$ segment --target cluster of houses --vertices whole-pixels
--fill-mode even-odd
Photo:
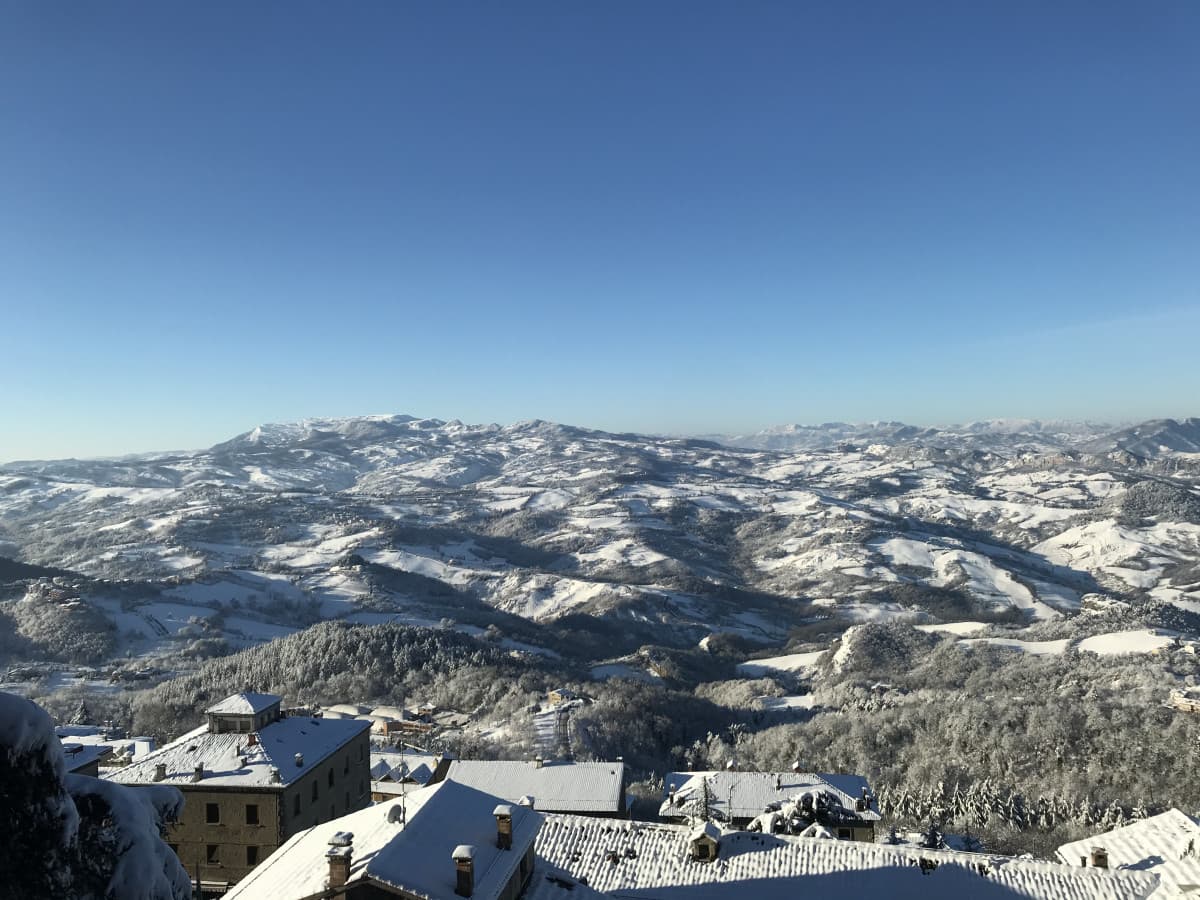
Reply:
[[[322,710],[322,717],[333,719],[354,719],[371,722],[371,735],[387,739],[408,737],[417,738],[426,737],[442,729],[463,727],[469,720],[469,716],[450,710],[442,710],[428,702],[409,707],[386,706],[372,707],[350,704],[337,704]]]
[[[180,820],[169,826],[167,839],[193,877],[198,896],[248,900],[315,900],[321,898],[439,900],[674,900],[717,900],[740,892],[784,896],[838,892],[848,896],[1045,898],[1052,900],[1183,896],[1200,884],[1197,823],[1177,810],[1059,850],[1061,863],[877,842],[878,808],[869,784],[859,776],[822,773],[719,771],[669,773],[656,823],[631,820],[623,762],[459,760],[410,748],[382,751],[371,746],[374,719],[283,708],[278,696],[242,692],[208,708],[204,724],[170,743],[142,754],[104,776],[129,785],[172,784],[186,799]]]

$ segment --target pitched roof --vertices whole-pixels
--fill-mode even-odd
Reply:
[[[660,816],[671,818],[696,816],[703,805],[706,781],[709,811],[721,818],[752,819],[762,814],[770,807],[778,809],[780,805],[815,790],[822,790],[832,793],[846,809],[853,811],[865,788],[870,798],[868,809],[857,813],[860,819],[876,820],[880,818],[876,801],[865,778],[851,774],[721,771],[669,772],[664,779],[664,801],[659,811]],[[669,796],[673,791],[676,797],[673,804]]]
[[[543,816],[528,807],[513,808],[512,851],[496,848],[497,822],[492,812],[499,799],[456,782],[442,782],[407,794],[404,817],[398,815],[401,801],[389,801],[314,827],[292,837],[225,896],[230,900],[295,900],[321,894],[326,888],[329,868],[325,853],[331,838],[340,831],[353,834],[350,883],[367,879],[432,900],[455,900],[456,874],[452,853],[462,845],[474,846],[474,900],[496,900],[511,878],[542,823]]]
[[[1026,897],[1043,900],[1131,900],[1149,897],[1158,880],[1149,873],[1073,868],[1055,863],[842,841],[739,832],[722,833],[715,862],[692,861],[687,827],[572,816],[548,815],[535,844],[541,862],[586,880],[591,889],[633,900],[659,900],[669,894],[676,900],[729,900],[753,894],[754,900],[793,900],[797,895],[905,898],[920,900],[1013,900]],[[920,859],[938,864],[935,869],[922,870]]]
[[[1083,858],[1090,858],[1092,849],[1101,848],[1107,851],[1109,868],[1150,872],[1159,876],[1162,885],[1154,898],[1200,896],[1200,823],[1175,808],[1166,812],[1099,835],[1062,845],[1057,851],[1058,857],[1069,865],[1078,866]]]
[[[282,698],[276,695],[262,693],[242,692],[228,697],[206,710],[207,714],[244,715],[253,715],[264,711],[273,706],[281,703]]]
[[[368,731],[371,723],[357,720],[328,720],[295,715],[274,722],[259,730],[257,744],[250,745],[246,734],[228,733],[212,734],[204,725],[142,757],[130,765],[105,775],[111,780],[129,784],[154,783],[158,764],[166,764],[167,773],[163,783],[191,785],[195,766],[203,764],[205,774],[201,784],[205,787],[282,787],[302,777],[355,737]],[[280,772],[280,782],[273,782],[272,767]],[[297,753],[302,755],[303,765],[297,765],[294,758]]]
[[[65,760],[68,772],[77,772],[91,764],[98,761],[111,754],[112,748],[105,744],[94,743],[90,744],[83,744],[68,741],[62,743]]]
[[[533,796],[535,809],[548,812],[621,812],[621,794],[624,776],[624,762],[583,762],[545,761],[540,768],[533,762],[456,760],[448,767],[447,778],[516,803],[524,796]]]
[[[381,781],[386,778],[395,781],[405,780],[424,785],[433,777],[441,758],[437,755],[412,753],[405,751],[383,751],[372,749],[371,754],[371,779],[377,781]]]

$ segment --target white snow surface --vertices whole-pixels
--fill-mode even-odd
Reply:
[[[349,883],[373,881],[428,900],[455,900],[456,873],[451,853],[462,844],[473,846],[475,876],[473,900],[496,900],[540,828],[543,816],[527,806],[513,806],[513,850],[507,851],[496,848],[496,817],[492,814],[500,799],[456,782],[445,781],[408,792],[404,798],[385,802],[297,833],[227,894],[228,900],[287,900],[318,895],[326,888],[329,866],[325,855],[331,839],[340,832],[352,835],[352,858]]]
[[[717,860],[706,864],[690,859],[690,828],[616,820],[549,815],[535,844],[539,857],[577,879],[586,879],[589,889],[636,900],[654,900],[675,894],[697,900],[729,900],[733,897],[752,897],[758,900],[788,900],[800,896],[888,898],[892,900],[1011,900],[1030,897],[1039,900],[1131,900],[1149,897],[1158,879],[1145,873],[1071,868],[1053,863],[845,841],[744,832],[720,833]],[[917,863],[922,858],[938,864],[926,875]],[[986,865],[987,875],[979,874],[978,865]],[[610,851],[616,851],[616,863],[611,862]]]

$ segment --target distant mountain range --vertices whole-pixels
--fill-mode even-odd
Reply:
[[[841,445],[906,444],[929,447],[973,449],[992,452],[1041,452],[1069,450],[1100,454],[1122,451],[1144,458],[1153,458],[1170,452],[1200,453],[1200,418],[1152,420],[1138,425],[1119,428],[1104,424],[1026,419],[987,420],[943,427],[914,426],[899,422],[880,422],[853,424],[837,422],[814,425],[780,425],[745,435],[706,435],[702,437],[733,447],[774,450],[831,449]]]
[[[0,555],[21,563],[0,568],[11,580],[66,570],[79,573],[79,603],[18,626],[49,654],[41,637],[66,628],[52,614],[106,629],[102,652],[166,660],[200,640],[205,652],[268,640],[320,619],[436,625],[445,620],[474,635],[494,626],[515,649],[595,660],[653,644],[687,648],[720,633],[759,645],[780,645],[799,632],[891,619],[930,624],[968,620],[1023,622],[1072,615],[1087,593],[1127,602],[1163,601],[1200,614],[1200,456],[1200,419],[1162,420],[1118,430],[1053,422],[982,422],[945,430],[896,424],[785,426],[729,443],[610,433],[534,420],[500,427],[389,415],[261,426],[204,451],[96,460],[12,463],[0,467]]]

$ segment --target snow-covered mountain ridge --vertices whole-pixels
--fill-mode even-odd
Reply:
[[[219,612],[225,637],[248,642],[269,638],[316,618],[494,623],[496,614],[530,623],[567,622],[656,643],[686,647],[717,631],[765,644],[782,644],[791,630],[891,619],[928,624],[960,620],[1029,621],[1071,614],[1089,593],[1128,602],[1163,601],[1200,614],[1200,460],[1186,451],[1187,434],[1200,420],[1153,422],[1108,437],[1056,423],[976,423],[943,440],[902,425],[820,426],[836,446],[794,450],[748,450],[701,440],[614,434],[534,420],[501,427],[388,415],[263,426],[201,452],[0,465],[0,556],[143,586],[135,599],[109,585],[86,599],[113,621],[119,645],[133,650],[162,636],[203,634],[196,622]],[[1054,446],[1030,450],[1049,434]],[[520,638],[536,643],[536,628]]]

